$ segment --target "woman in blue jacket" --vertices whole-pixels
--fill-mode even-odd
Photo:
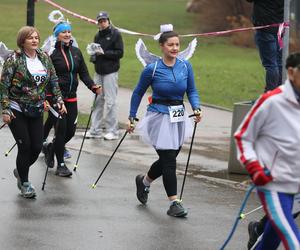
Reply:
[[[127,130],[130,134],[134,129],[134,122],[139,105],[142,97],[150,85],[152,89],[152,100],[147,110],[145,117],[139,124],[137,128],[143,140],[154,147],[159,157],[159,159],[153,163],[146,175],[140,175],[136,176],[137,195],[138,200],[143,204],[147,202],[150,185],[158,177],[162,176],[164,186],[171,205],[166,214],[176,217],[183,217],[187,215],[187,210],[182,206],[181,201],[177,199],[176,158],[186,137],[192,136],[192,124],[188,118],[183,103],[184,94],[186,93],[196,116],[195,121],[200,123],[201,117],[201,113],[199,97],[195,86],[192,68],[189,62],[178,59],[177,57],[180,45],[178,34],[171,30],[167,30],[160,35],[159,42],[163,54],[162,58],[146,67],[141,74],[140,79],[132,95],[131,99],[129,119]]]

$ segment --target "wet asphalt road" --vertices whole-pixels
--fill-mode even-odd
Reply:
[[[189,249],[197,249],[210,250],[219,248],[227,236],[244,195],[244,191],[188,177],[183,197],[184,204],[189,210],[188,218],[180,219],[169,217],[166,213],[169,205],[165,195],[161,179],[157,180],[151,188],[148,206],[141,206],[136,199],[134,178],[137,174],[145,172],[147,168],[125,160],[113,159],[100,181],[95,189],[90,188],[108,159],[107,156],[96,155],[83,152],[77,172],[73,174],[72,178],[62,178],[54,175],[54,170],[50,170],[44,192],[41,190],[45,169],[44,158],[42,154],[31,169],[30,178],[37,190],[37,200],[26,200],[19,196],[15,178],[12,173],[15,166],[16,149],[7,157],[1,155],[0,182],[1,194],[0,201],[1,205],[0,210],[0,249],[56,249],[60,250],[75,249]],[[246,249],[247,233],[247,225],[250,220],[261,217],[261,212],[256,212],[241,222],[230,244],[227,249]],[[0,147],[0,152],[5,152],[13,143],[12,136],[7,128],[0,131],[1,140]],[[253,195],[248,204],[247,210],[251,210],[259,205]],[[78,152],[72,149],[73,159],[67,163],[72,168]],[[180,190],[183,175],[178,176],[178,186]]]

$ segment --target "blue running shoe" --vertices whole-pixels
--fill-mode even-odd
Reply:
[[[64,151],[64,159],[70,159],[72,156],[70,152],[70,151],[65,148]]]

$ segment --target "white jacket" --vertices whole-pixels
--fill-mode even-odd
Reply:
[[[258,160],[262,166],[267,167],[270,171],[273,177],[273,181],[265,185],[264,188],[275,191],[294,194],[300,192],[300,105],[296,98],[296,95],[289,80],[286,80],[285,84],[272,91],[263,94],[255,103],[234,135],[235,136],[238,155],[238,159],[243,165],[249,161]]]

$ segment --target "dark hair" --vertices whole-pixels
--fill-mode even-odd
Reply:
[[[178,34],[176,32],[172,31],[167,31],[169,32],[164,32],[160,35],[159,42],[160,44],[164,44],[169,38],[174,37],[178,37]]]
[[[298,52],[294,53],[293,53],[288,56],[286,60],[286,64],[285,66],[287,70],[289,67],[293,67],[294,68],[300,66],[300,53]]]

